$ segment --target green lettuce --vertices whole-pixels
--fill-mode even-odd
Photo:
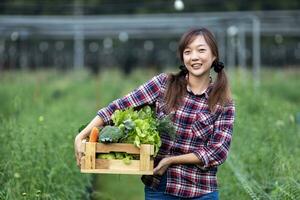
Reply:
[[[128,108],[124,110],[116,110],[111,117],[115,127],[117,127],[122,131],[124,136],[120,138],[120,142],[125,143],[131,143],[138,147],[142,144],[149,144],[154,145],[154,152],[155,150],[154,156],[156,156],[159,149],[161,145],[161,140],[159,134],[161,132],[168,132],[174,139],[175,134],[175,130],[171,121],[170,118],[157,119],[154,112],[150,106],[146,106],[137,111],[132,108]]]

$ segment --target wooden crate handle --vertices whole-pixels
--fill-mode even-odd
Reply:
[[[131,154],[138,154],[140,153],[140,149],[132,144],[114,143],[105,144],[103,143],[97,143],[96,152],[98,153],[102,153],[119,152],[125,152]]]
[[[85,169],[95,169],[96,165],[95,163],[96,157],[96,145],[97,143],[90,142],[86,142],[85,151],[86,149],[85,154],[85,160],[84,165],[85,163]]]
[[[151,148],[152,150],[151,145],[146,144],[142,144],[144,145],[141,145],[140,150],[140,170],[143,171],[151,170],[150,162]]]

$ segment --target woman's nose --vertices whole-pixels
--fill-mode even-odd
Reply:
[[[199,58],[197,52],[195,52],[193,51],[191,55],[191,58],[194,62],[194,60],[198,60]]]

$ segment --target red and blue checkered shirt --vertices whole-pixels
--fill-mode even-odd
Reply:
[[[163,157],[171,155],[179,155],[193,153],[200,159],[203,164],[202,166],[195,164],[179,164],[170,166],[167,171],[167,176],[166,193],[181,197],[197,197],[217,190],[217,167],[224,162],[227,157],[231,141],[232,135],[235,109],[233,102],[223,106],[218,105],[215,113],[210,113],[208,106],[208,96],[213,84],[212,82],[209,87],[200,95],[196,95],[187,89],[181,105],[175,111],[171,113],[174,125],[176,129],[176,136],[175,140],[171,140],[167,133],[160,133],[162,145],[154,161],[155,166]],[[104,120],[105,124],[110,123],[111,117],[114,111],[118,109],[122,110],[128,107],[137,107],[149,104],[155,104],[157,117],[160,118],[167,115],[165,108],[164,95],[167,85],[168,75],[164,73],[156,76],[124,97],[114,101],[106,107],[98,111],[98,115]],[[144,184],[154,189],[158,188],[161,178],[159,175],[149,175],[141,177]]]

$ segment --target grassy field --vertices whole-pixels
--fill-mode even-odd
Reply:
[[[122,96],[154,75],[155,72],[136,72],[127,77],[116,71],[103,72],[98,76],[90,76],[86,71],[80,71],[62,74],[54,71],[32,72],[12,72],[0,74],[0,139],[3,143],[0,148],[0,199],[70,199],[133,200],[143,199],[143,186],[139,176],[123,175],[94,175],[80,174],[76,166],[74,157],[73,142],[79,126],[86,123],[95,116],[97,110],[116,98]],[[231,83],[237,110],[233,141],[229,158],[219,169],[220,198],[225,200],[236,199],[300,199],[300,176],[299,172],[300,154],[299,142],[300,138],[300,83],[299,79],[300,71],[266,71],[262,73],[261,86],[254,88],[249,73],[231,72]]]

